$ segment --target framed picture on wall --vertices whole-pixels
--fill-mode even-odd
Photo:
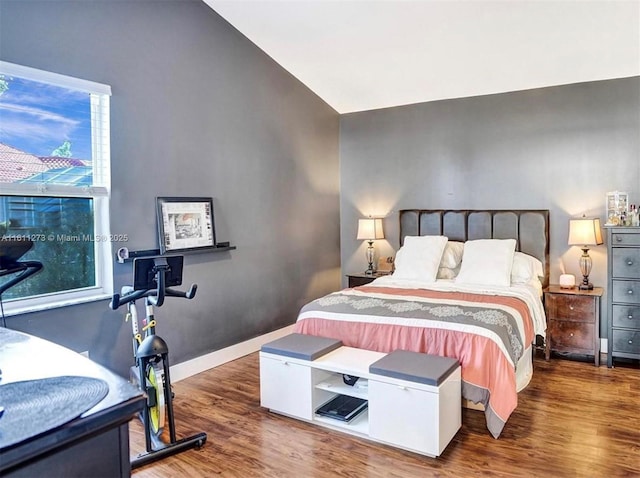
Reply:
[[[203,250],[216,248],[213,203],[212,198],[200,197],[157,197],[157,215],[160,251],[161,254]]]

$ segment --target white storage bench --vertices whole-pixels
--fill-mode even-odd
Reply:
[[[262,346],[260,354],[261,405],[278,413],[432,457],[440,456],[461,425],[461,375],[459,363],[455,359],[399,350],[388,354],[342,346],[341,342],[333,339],[299,334],[292,334]],[[349,422],[315,414],[316,410],[338,395],[357,397],[368,400],[368,409]],[[343,374],[360,378],[353,386],[344,383]]]

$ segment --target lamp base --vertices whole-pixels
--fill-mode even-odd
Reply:
[[[588,254],[588,250],[587,246],[582,247],[583,254],[580,258],[579,263],[580,269],[583,276],[582,282],[578,287],[579,290],[593,290],[594,287],[592,283],[589,282],[589,276],[591,271],[592,265],[592,260]]]
[[[587,275],[583,275],[583,279],[581,283],[579,284],[578,289],[581,290],[593,290],[594,288],[593,284],[589,282],[589,276]]]
[[[376,272],[375,271],[373,263],[375,258],[375,250],[373,246],[373,240],[369,240],[368,243],[369,244],[366,250],[366,255],[368,263],[368,268],[365,272],[366,275],[372,275]]]

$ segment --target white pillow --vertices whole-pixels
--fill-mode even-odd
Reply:
[[[516,243],[514,239],[499,240],[495,239],[470,240],[465,243],[461,269],[455,280],[456,283],[488,285],[511,286],[511,272]]]
[[[540,280],[539,278],[544,277],[544,269],[541,261],[531,256],[521,252],[515,252],[514,255],[511,273],[511,284],[526,284],[534,280]]]
[[[404,240],[404,244],[396,254],[394,278],[419,280],[427,282],[435,282],[439,265],[448,239],[444,236],[407,236]]]
[[[441,268],[454,269],[460,266],[462,260],[464,248],[464,243],[455,241],[448,241],[445,247],[439,267]]]

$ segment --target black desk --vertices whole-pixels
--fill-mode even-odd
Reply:
[[[129,477],[131,473],[129,450],[128,422],[143,408],[145,398],[141,391],[119,376],[75,352],[45,340],[12,330],[0,328],[0,367],[2,374],[0,385],[27,380],[33,380],[66,375],[92,377],[104,380],[109,386],[108,394],[96,405],[72,421],[34,437],[0,450],[0,476],[8,478],[41,476],[52,477]]]

